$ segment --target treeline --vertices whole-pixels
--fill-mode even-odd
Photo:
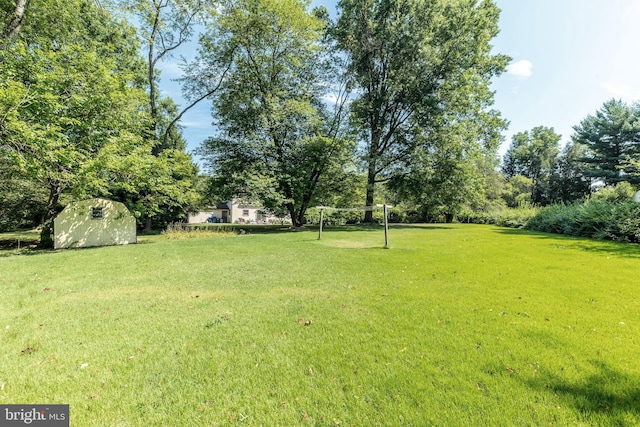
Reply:
[[[45,242],[54,216],[71,199],[101,196],[125,202],[143,228],[159,228],[185,218],[186,212],[223,200],[234,199],[262,205],[271,213],[289,217],[296,228],[313,219],[313,205],[347,207],[391,203],[395,221],[487,221],[499,217],[518,226],[527,210],[558,203],[569,204],[589,198],[595,184],[637,183],[637,108],[613,100],[577,126],[573,141],[560,152],[554,129],[540,127],[515,135],[502,164],[498,152],[506,122],[494,108],[490,80],[504,71],[510,57],[492,53],[491,42],[498,32],[499,9],[492,0],[339,0],[335,12],[297,0],[0,0],[0,229],[41,226]],[[201,175],[186,150],[179,121],[187,111],[202,101],[210,105],[214,130],[197,151],[205,170]],[[194,60],[181,62],[183,92],[188,104],[180,107],[158,90],[160,68],[168,57],[177,58],[188,40],[197,41]],[[375,221],[374,213],[368,210],[362,218],[350,214],[344,221]],[[514,208],[521,218],[507,219]]]
[[[503,161],[502,171],[505,178],[503,200],[508,208],[492,212],[472,213],[468,219],[473,222],[496,223],[501,225],[525,227],[533,230],[587,237],[634,242],[640,242],[640,201],[636,194],[640,180],[640,104],[630,105],[618,100],[606,101],[594,115],[590,115],[575,126],[571,141],[560,151],[558,143],[561,138],[551,128],[539,127],[515,135]]]
[[[333,206],[370,205],[383,199],[398,198],[417,205],[425,219],[444,210],[449,217],[470,200],[482,200],[486,189],[484,180],[499,164],[496,153],[505,122],[491,106],[494,100],[489,81],[504,70],[510,58],[491,53],[491,41],[498,32],[499,10],[491,0],[338,1],[335,19],[324,6],[311,10],[305,0],[4,0],[0,2],[0,216],[3,229],[44,224],[44,229],[68,199],[101,196],[122,201],[134,212],[141,226],[156,227],[185,215],[185,211],[216,200],[235,198],[259,203],[273,213],[289,216],[294,226],[303,226],[307,209],[319,203]],[[198,151],[208,173],[200,177],[186,152],[178,121],[189,108],[202,101],[210,103],[215,130]],[[182,64],[184,93],[189,104],[181,109],[158,91],[158,72],[164,59],[179,52],[185,41],[195,36],[200,29],[196,59]]]

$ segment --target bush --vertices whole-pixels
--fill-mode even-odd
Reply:
[[[577,203],[566,205],[562,204],[554,205],[543,208],[532,218],[528,222],[525,228],[532,230],[546,232],[593,238],[640,243],[640,204],[631,201],[615,202],[610,200],[620,200],[616,197],[598,197],[583,203]]]
[[[523,206],[519,208],[508,208],[487,212],[482,211],[478,212],[468,211],[458,216],[458,221],[462,222],[480,224],[490,224],[513,228],[523,228],[532,217],[537,213],[538,209],[536,208]]]
[[[592,200],[603,200],[608,201],[614,203],[622,203],[626,202],[631,201],[635,193],[633,186],[629,182],[623,181],[614,186],[606,186],[602,188],[592,195]]]

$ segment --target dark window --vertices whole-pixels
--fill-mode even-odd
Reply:
[[[91,213],[92,219],[103,219],[103,208],[101,207],[92,207],[91,209]]]

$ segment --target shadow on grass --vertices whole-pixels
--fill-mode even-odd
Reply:
[[[502,229],[497,229],[496,232],[507,235],[515,235],[533,237],[553,242],[557,242],[557,246],[560,247],[580,250],[588,252],[632,258],[640,258],[640,244],[591,239],[581,237],[558,234],[538,232],[528,230],[504,228]]]
[[[608,417],[615,425],[624,425],[629,420],[624,415],[629,414],[635,417],[640,416],[640,390],[637,386],[640,382],[640,376],[623,373],[600,361],[592,361],[593,373],[585,377],[574,380],[567,380],[560,375],[552,372],[538,371],[535,378],[524,380],[527,385],[542,392],[552,392],[562,399],[562,404],[570,406],[587,417],[596,415]]]
[[[17,255],[29,255],[44,252],[38,249],[39,239],[35,238],[0,238],[0,257],[5,257]]]

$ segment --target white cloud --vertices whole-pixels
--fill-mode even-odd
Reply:
[[[532,71],[533,65],[530,61],[526,60],[521,60],[510,64],[507,68],[507,73],[514,76],[521,78],[528,78],[532,76]]]

